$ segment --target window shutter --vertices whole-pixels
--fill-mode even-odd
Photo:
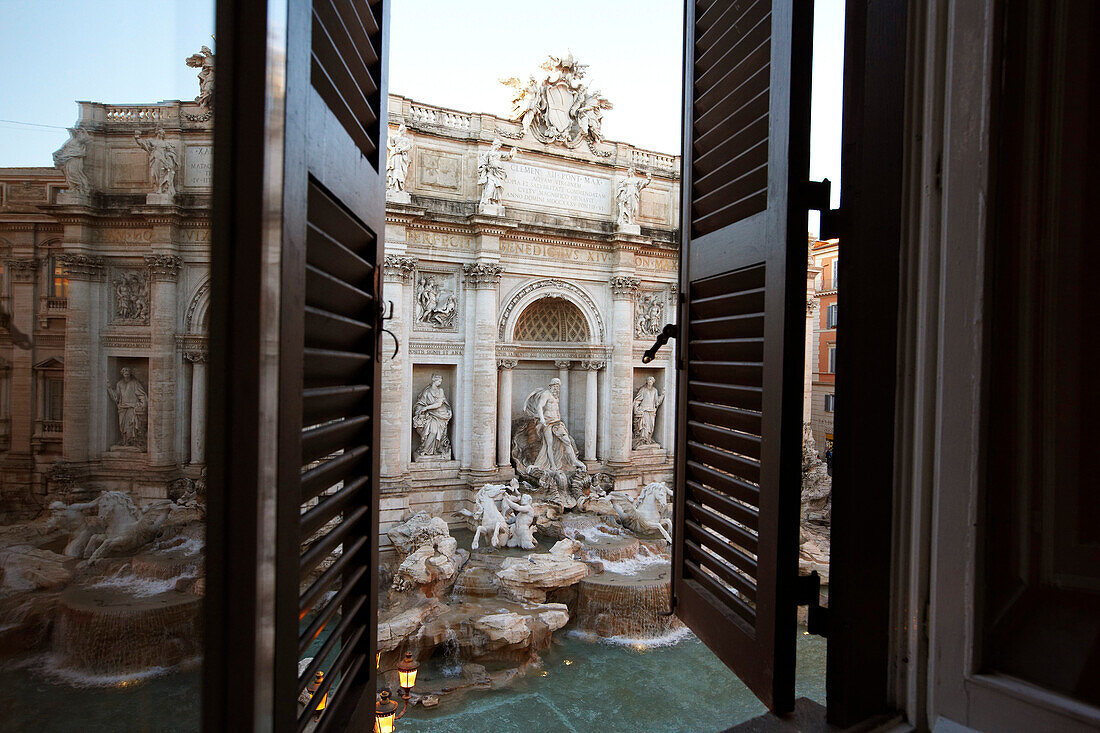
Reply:
[[[367,730],[373,728],[378,567],[378,408],[381,264],[384,238],[384,206],[385,94],[386,2],[359,0],[313,0],[292,5],[288,53],[287,154],[284,170],[284,234],[280,353],[280,419],[279,541],[276,601],[276,729],[299,732],[311,725],[323,701],[317,730]],[[325,677],[304,711],[298,713],[297,702],[319,670]]]
[[[812,2],[786,0],[689,0],[686,7],[683,236],[681,345],[674,556],[674,591],[677,614],[772,710],[778,712],[793,710],[804,337],[810,62],[812,34]]]

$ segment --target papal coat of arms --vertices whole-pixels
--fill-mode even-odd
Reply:
[[[594,145],[602,140],[602,119],[604,111],[612,109],[612,104],[597,91],[593,92],[583,81],[587,65],[578,64],[571,53],[564,57],[551,56],[539,67],[544,71],[537,77],[532,75],[526,85],[515,77],[501,80],[502,84],[511,87],[515,92],[511,119],[522,124],[522,132],[516,138],[523,137],[529,132],[539,141],[545,144],[560,144],[573,149],[586,142],[595,153]]]

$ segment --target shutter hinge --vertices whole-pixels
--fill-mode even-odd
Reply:
[[[806,191],[807,209],[820,211],[819,237],[823,240],[839,238],[841,229],[841,209],[831,209],[831,181],[826,178],[819,182],[815,181],[808,181]]]
[[[795,588],[797,606],[808,606],[807,621],[807,631],[811,634],[828,637],[829,625],[829,618],[828,607],[820,606],[820,576],[816,570],[807,575],[798,575]]]

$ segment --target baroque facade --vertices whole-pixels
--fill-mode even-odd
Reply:
[[[835,405],[835,380],[838,282],[837,271],[839,252],[839,239],[812,241],[810,245],[810,270],[813,278],[813,333],[811,345],[812,384],[810,392],[811,398],[811,422],[813,435],[819,456],[823,458],[825,450],[832,446]]]
[[[386,253],[383,297],[392,303],[393,317],[386,325],[401,346],[383,365],[382,529],[394,524],[406,511],[424,509],[452,521],[455,510],[472,507],[473,488],[512,478],[512,429],[534,392],[560,379],[559,410],[580,457],[591,472],[609,472],[621,489],[672,478],[673,422],[666,397],[675,388],[674,343],[662,350],[650,365],[640,358],[666,322],[674,321],[679,259],[679,158],[604,140],[599,126],[609,101],[588,90],[583,67],[570,57],[551,58],[527,84],[507,80],[517,92],[513,117],[463,113],[390,95]],[[444,408],[424,392],[436,384],[448,401]],[[388,335],[382,353],[392,355]]]
[[[209,282],[212,119],[208,96],[195,100],[129,106],[79,102],[79,118],[66,143],[54,155],[55,168],[0,168],[0,308],[9,322],[0,337],[0,516],[15,518],[37,515],[51,498],[73,491],[125,490],[138,499],[164,498],[179,479],[199,480],[205,461],[205,392]],[[212,55],[206,75],[212,85]]]

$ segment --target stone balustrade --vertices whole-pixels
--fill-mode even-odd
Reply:
[[[466,131],[471,130],[471,115],[441,108],[412,103],[410,115],[413,122],[435,125]]]

